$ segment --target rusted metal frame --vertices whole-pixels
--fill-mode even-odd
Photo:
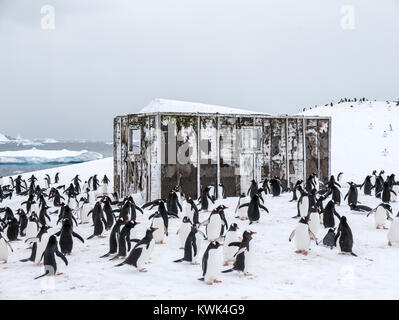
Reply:
[[[200,174],[200,170],[201,164],[200,166],[201,161],[200,157],[201,157],[200,143],[201,139],[201,117],[199,116],[197,116],[197,126],[198,130],[197,137],[197,198],[199,198],[201,194],[201,187]]]
[[[303,138],[302,136],[303,142],[303,166],[304,170],[303,172],[304,176],[304,180],[305,182],[307,178],[306,155],[306,118],[303,118]]]
[[[286,117],[286,128],[285,141],[286,161],[286,175],[287,187],[286,185],[287,189],[290,185],[289,167],[289,163],[288,154],[289,154],[288,149],[288,133],[289,133],[288,129],[288,125],[289,121],[288,122],[288,117]]]
[[[217,177],[216,194],[217,198],[219,198],[218,189],[219,191],[219,186],[221,182],[220,178],[220,124],[219,117],[217,117],[216,120],[216,152],[217,170]]]

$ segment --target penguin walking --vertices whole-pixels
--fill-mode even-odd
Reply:
[[[310,230],[309,227],[308,223],[309,219],[307,218],[302,217],[299,222],[296,228],[291,234],[289,238],[290,243],[294,238],[295,245],[297,250],[294,252],[299,253],[303,253],[304,255],[308,255],[308,253],[311,241],[311,238],[316,239],[316,237]],[[315,239],[316,244],[318,244],[316,240]]]
[[[204,233],[203,233],[199,230],[198,229],[197,225],[192,225],[191,230],[186,239],[184,246],[184,257],[181,259],[176,260],[173,262],[181,262],[185,261],[189,262],[194,265],[195,265],[199,264],[198,259],[200,255],[201,245],[202,241],[207,238],[206,237]]]
[[[248,203],[250,202],[250,198],[245,195],[245,193],[242,193],[239,198],[238,201],[238,203],[235,212],[235,213],[239,215],[235,217],[238,218],[242,221],[244,220],[248,220],[248,216],[247,212],[249,210],[245,207],[240,207],[242,203],[243,202],[247,201]]]
[[[392,219],[391,227],[390,228],[387,235],[388,241],[388,245],[392,247],[392,243],[399,243],[399,212],[394,219]]]
[[[228,226],[224,213],[224,209],[226,209],[225,205],[220,205],[212,211],[209,217],[206,221],[202,222],[201,225],[205,225],[206,227],[206,231],[207,239],[211,241],[219,239],[224,233],[225,227],[227,230]]]
[[[301,194],[298,200],[297,205],[297,215],[292,218],[303,217],[307,217],[309,213],[311,208],[310,205],[309,197],[309,193],[306,192],[302,190],[300,190],[301,192]]]
[[[302,187],[303,180],[298,180],[294,186],[292,190],[293,196],[290,202],[295,201],[297,201],[301,195],[303,190]]]
[[[104,237],[102,234],[105,226],[106,229],[107,227],[107,223],[105,219],[104,220],[103,211],[100,202],[97,202],[94,207],[88,214],[88,216],[91,212],[93,216],[94,230],[93,234],[89,237],[87,238],[88,240],[96,236],[100,237]]]
[[[83,202],[80,208],[80,220],[82,224],[86,224],[89,223],[90,220],[88,214],[92,209],[93,208],[89,201],[82,198],[81,201]]]
[[[109,238],[109,248],[110,246],[108,253],[107,253],[99,258],[103,258],[107,257],[112,254],[116,254],[117,253],[118,245],[118,239],[120,232],[120,230],[122,226],[125,222],[123,219],[118,219],[115,223],[111,231]]]
[[[376,230],[381,228],[385,229],[389,229],[385,226],[385,223],[386,219],[390,220],[390,214],[392,214],[392,208],[389,204],[385,203],[381,203],[381,204],[367,214],[367,217],[372,214],[374,213]]]
[[[166,230],[163,218],[161,214],[157,211],[148,218],[152,219],[151,226],[152,227],[156,229],[153,234],[153,237],[156,244],[163,244],[165,238]]]
[[[77,238],[78,239],[83,243],[84,243],[84,239],[78,234],[73,231],[73,225],[71,220],[66,218],[63,222],[61,230],[59,232],[55,233],[55,236],[60,236],[60,241],[59,241],[61,252],[65,255],[70,255],[72,251],[73,247],[73,237]]]
[[[127,258],[121,263],[115,266],[117,267],[121,266],[125,264],[131,265],[137,268],[141,272],[148,272],[144,267],[143,269],[143,264],[147,262],[152,251],[154,245],[153,232],[156,231],[156,228],[149,227],[151,228],[147,229],[145,237],[136,244],[132,250]]]
[[[12,253],[13,251],[13,249],[10,244],[5,238],[1,231],[0,232],[0,261],[3,261],[3,263],[7,263],[8,259],[8,249],[9,247]]]
[[[36,236],[40,230],[39,222],[38,221],[38,217],[35,213],[33,211],[27,219],[28,220],[25,232],[26,239],[28,239],[36,237]]]
[[[255,195],[257,194],[258,190],[258,185],[256,181],[255,180],[251,180],[251,184],[247,192],[247,195],[251,196],[249,197],[251,198]]]
[[[223,244],[223,250],[224,266],[227,266],[230,262],[234,261],[234,257],[238,250],[239,249],[233,246],[228,246],[232,243],[234,243],[241,242],[241,238],[237,230],[239,229],[238,225],[236,223],[232,223],[229,228],[225,236]]]
[[[42,226],[36,236],[36,237],[32,238],[28,238],[24,241],[33,243],[30,257],[19,261],[24,262],[30,261],[33,262],[38,262],[41,255],[43,251],[39,246],[43,238],[43,244],[44,242],[46,246],[47,244],[48,238],[43,237],[51,227],[49,226]],[[39,257],[37,253],[41,253]]]
[[[214,283],[220,283],[221,281],[216,279],[221,270],[221,256],[219,248],[223,245],[217,241],[211,241],[208,246],[204,253],[202,260],[202,265],[203,277],[198,280],[205,281],[207,285],[211,285]]]
[[[184,249],[185,244],[188,236],[190,233],[192,228],[192,224],[190,218],[186,216],[182,219],[182,222],[177,232],[179,239],[180,249]]]
[[[352,252],[353,244],[353,237],[352,232],[347,222],[346,216],[342,216],[338,227],[337,233],[335,237],[335,245],[338,245],[339,253],[340,254],[350,253],[351,255],[356,256],[358,256],[356,254]]]
[[[241,272],[246,276],[251,276],[252,274],[248,273],[251,265],[252,256],[251,258],[252,252],[250,244],[252,239],[252,235],[256,234],[256,232],[248,231],[244,231],[241,242],[233,242],[228,245],[230,246],[234,246],[238,247],[238,250],[234,256],[236,257],[233,268],[227,270],[221,271],[224,273],[230,272],[235,270]]]
[[[130,251],[131,247],[131,241],[130,236],[131,230],[140,222],[130,221],[125,221],[124,225],[122,229],[119,234],[118,241],[118,254],[110,260],[118,259],[117,258],[121,257],[125,258],[128,252]]]
[[[56,255],[62,259],[64,261],[65,265],[68,265],[68,262],[65,256],[58,249],[58,243],[56,238],[53,234],[49,239],[49,240],[45,249],[40,258],[39,262],[43,259],[44,266],[45,270],[44,274],[35,278],[36,279],[46,276],[52,276],[61,274],[62,273],[57,273],[57,265],[56,261],[55,256]]]
[[[258,222],[260,218],[260,209],[262,209],[268,213],[269,213],[268,209],[260,203],[260,197],[256,194],[252,197],[251,202],[240,205],[239,208],[240,209],[244,207],[248,207],[247,214],[249,220],[249,224],[251,224],[254,222]]]

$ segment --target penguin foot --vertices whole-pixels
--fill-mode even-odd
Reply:
[[[6,264],[7,262],[7,260],[4,260],[3,264]]]
[[[101,238],[105,238],[107,236],[103,235],[100,235],[97,237]]]
[[[214,283],[210,282],[206,282],[207,285],[212,285]]]
[[[179,249],[184,249],[184,247],[180,247]]]
[[[387,227],[383,226],[383,229],[385,230],[389,229]]]
[[[303,253],[306,257],[308,255],[308,251],[304,251]]]
[[[388,246],[392,246],[392,245],[391,241],[388,241]]]
[[[212,281],[215,283],[220,283],[223,281],[215,279]]]
[[[252,274],[250,273],[244,273],[244,276],[252,276]]]
[[[199,265],[199,263],[197,262],[193,262],[190,264],[195,265]]]
[[[148,271],[144,268],[142,268],[138,270],[140,271],[138,272],[146,272]]]
[[[224,262],[223,266],[228,266],[229,264],[227,260],[226,262]]]
[[[60,272],[58,272],[56,273],[57,277],[58,275],[62,275],[64,273]]]
[[[299,254],[303,252],[303,250],[296,250],[295,253]]]

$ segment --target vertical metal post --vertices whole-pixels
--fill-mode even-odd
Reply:
[[[150,140],[148,141],[149,147],[147,151],[148,155],[147,164],[147,196],[146,194],[147,201],[151,201],[151,170],[152,162],[151,158],[152,138],[150,126],[150,118],[148,115],[147,120],[148,135],[146,135],[146,138]]]
[[[307,119],[303,118],[303,156],[304,176],[304,180],[305,182],[307,178],[306,161],[306,120]]]
[[[288,154],[289,156],[288,147],[288,122],[288,117],[286,117],[286,140],[285,138],[286,144],[285,142],[286,148],[286,172],[287,188],[290,187],[289,170],[289,163]]]
[[[328,164],[329,162],[328,169],[328,177],[325,178],[327,182],[332,173],[331,170],[331,144],[332,124],[331,126],[332,122],[331,116],[329,119],[329,128],[328,141],[329,155]]]
[[[218,187],[221,182],[220,181],[220,123],[218,115],[216,118],[216,144],[217,170],[217,178],[216,195],[219,199],[219,195],[218,192],[219,188]]]
[[[200,162],[201,154],[200,146],[201,136],[201,117],[199,116],[197,116],[197,159],[197,198],[201,197],[200,196],[201,189],[200,174],[200,167],[201,160]]]

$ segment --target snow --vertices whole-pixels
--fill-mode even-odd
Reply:
[[[11,242],[15,252],[10,254],[8,263],[0,265],[0,299],[202,299],[284,299],[391,299],[396,297],[393,285],[398,281],[397,270],[399,266],[399,249],[398,245],[391,247],[387,246],[387,230],[375,230],[373,217],[367,218],[363,215],[351,213],[346,203],[336,208],[339,213],[346,216],[354,234],[354,251],[359,257],[337,255],[337,249],[331,250],[320,245],[311,244],[311,250],[307,257],[295,253],[292,243],[288,242],[288,237],[297,224],[297,220],[290,218],[296,214],[296,203],[290,201],[292,195],[286,193],[279,197],[265,196],[265,204],[271,214],[261,213],[260,223],[252,225],[234,218],[234,209],[238,198],[229,198],[217,202],[227,204],[226,217],[229,224],[235,222],[239,225],[241,233],[246,229],[258,232],[253,236],[254,264],[250,271],[255,276],[247,277],[235,273],[221,274],[219,278],[223,283],[208,286],[197,280],[202,275],[201,266],[172,262],[183,255],[176,232],[181,222],[171,218],[169,235],[166,239],[166,244],[157,244],[152,255],[152,263],[146,265],[148,273],[140,273],[131,266],[114,267],[120,260],[110,261],[106,258],[98,258],[108,251],[108,238],[95,238],[81,243],[75,240],[72,255],[67,257],[70,265],[64,266],[62,261],[57,258],[57,265],[63,274],[56,277],[46,277],[42,280],[32,280],[43,272],[43,266],[38,266],[29,262],[23,263],[18,261],[29,256],[30,252],[23,241]],[[107,158],[100,160],[34,172],[41,183],[46,172],[53,178],[56,172],[60,172],[61,184],[68,184],[76,174],[80,174],[83,182],[96,172],[101,178],[104,173],[112,180],[113,158]],[[132,231],[132,238],[142,237],[146,228],[151,224],[147,217],[155,210],[146,210],[144,215],[138,214],[139,225]],[[15,210],[25,198],[19,196],[3,202],[1,206],[9,206]],[[92,232],[92,227],[88,224],[73,229],[86,239]],[[360,200],[363,204],[374,207],[380,202],[374,197],[360,195]],[[206,220],[209,213],[200,213],[200,221]],[[399,203],[393,203],[394,212],[398,211]],[[59,231],[59,226],[53,226],[51,233]],[[201,257],[208,242],[203,241]],[[324,235],[322,230],[317,237],[321,240]],[[25,173],[23,177],[28,178],[32,173]],[[52,215],[53,224],[56,216]]]
[[[148,106],[144,107],[139,113],[157,113],[162,112],[185,113],[189,112],[192,113],[208,113],[231,114],[267,114],[262,112],[252,111],[244,109],[240,109],[221,106],[210,105],[206,104],[173,100],[161,99],[153,99]]]
[[[331,155],[332,173],[336,175],[340,172],[344,173],[345,181],[363,182],[366,175],[370,174],[374,169],[378,171],[384,169],[386,173],[399,173],[399,148],[396,147],[399,140],[399,106],[396,106],[396,102],[374,101],[359,102],[334,103],[333,107],[329,106],[320,106],[301,113],[306,116],[330,116],[332,119],[332,136]],[[389,131],[391,123],[393,131]],[[369,128],[371,122],[372,129]],[[384,155],[385,148],[387,153]],[[385,131],[386,137],[383,136]]]
[[[76,151],[72,151],[64,149],[62,150],[42,150],[34,148],[28,150],[8,151],[0,152],[0,164],[42,164],[55,163],[59,164],[64,163],[76,163],[99,159],[103,157],[101,154],[94,152],[90,152],[86,150]]]

